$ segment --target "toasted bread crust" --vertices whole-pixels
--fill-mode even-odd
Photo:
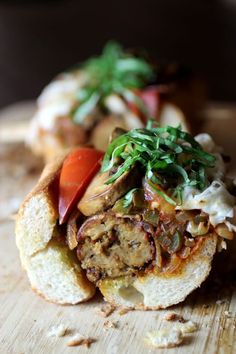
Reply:
[[[20,213],[23,209],[28,200],[34,196],[40,193],[45,193],[45,197],[46,195],[49,200],[54,199],[54,197],[52,194],[52,190],[51,189],[52,185],[59,176],[63,162],[68,153],[68,151],[59,156],[52,162],[46,164],[42,172],[38,182],[36,185],[26,197],[23,202],[19,210],[18,216],[19,218]]]
[[[94,295],[95,291],[94,285],[89,282],[80,267],[78,259],[75,257],[74,252],[70,251],[67,246],[61,247],[59,243],[53,238],[53,232],[58,220],[57,197],[58,199],[58,180],[63,162],[66,154],[64,154],[46,166],[40,178],[38,183],[25,199],[20,208],[16,222],[15,232],[17,246],[20,252],[21,263],[27,272],[32,288],[46,299],[52,302],[63,304],[74,304],[88,299]],[[64,296],[63,289],[66,289]],[[59,273],[58,269],[62,270]]]
[[[54,192],[58,185],[57,181],[66,153],[46,166],[37,185],[25,199],[20,208],[16,224],[16,241],[19,249],[22,264],[28,274],[32,288],[48,301],[61,304],[73,304],[84,301],[92,297],[95,292],[95,286],[88,281],[81,268],[78,261],[75,257],[74,252],[69,250],[67,246],[61,247],[53,237],[53,231],[58,220],[57,199],[58,192]],[[106,300],[115,305],[145,310],[154,310],[171,306],[182,301],[207,278],[210,272],[212,259],[216,250],[217,236],[213,234],[206,237],[195,252],[183,262],[181,266],[176,272],[169,274],[154,272],[132,278],[132,281],[124,277],[117,279],[106,279],[100,282],[99,287]],[[132,286],[141,297],[136,301],[129,301],[129,295],[123,296],[121,290]],[[64,295],[59,291],[57,284],[65,285],[68,290]],[[57,280],[56,269],[60,269]]]
[[[106,300],[116,306],[128,307],[136,309],[149,310],[156,310],[168,307],[183,301],[193,291],[202,284],[209,274],[211,269],[211,261],[216,251],[217,235],[213,234],[205,237],[198,250],[188,259],[184,261],[179,269],[171,274],[153,272],[142,276],[138,276],[130,280],[124,277],[120,277],[119,279],[106,279],[100,282],[99,287]],[[127,294],[124,296],[123,290],[130,287],[134,289],[133,290],[137,292],[135,301]]]

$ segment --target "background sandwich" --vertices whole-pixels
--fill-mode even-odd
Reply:
[[[181,124],[184,130],[190,129],[184,115],[188,116],[192,124],[197,111],[204,101],[204,91],[202,83],[176,64],[166,65],[154,65],[143,55],[123,51],[120,45],[114,42],[109,42],[100,56],[92,58],[81,64],[59,75],[44,89],[37,101],[38,109],[32,120],[27,137],[27,143],[35,153],[42,156],[48,161],[66,148],[88,143],[97,148],[105,151],[109,140],[109,136],[115,127],[120,127],[125,129],[140,128],[146,125],[147,117],[151,117],[159,121],[161,125],[176,125]],[[198,116],[198,129],[200,123]]]

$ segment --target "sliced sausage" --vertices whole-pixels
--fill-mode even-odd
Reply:
[[[83,224],[78,233],[78,249],[77,253],[83,267],[87,272],[87,276],[90,281],[95,282],[104,277],[114,277],[132,274],[147,266],[155,257],[155,247],[152,238],[148,232],[144,230],[142,223],[125,217],[118,217],[111,213],[107,212],[90,218]]]
[[[111,177],[109,171],[103,173],[99,172],[93,179],[79,203],[77,208],[86,216],[90,216],[96,214],[105,210],[113,206],[118,199],[131,189],[137,185],[138,178],[139,174],[137,167],[133,167],[118,178],[114,183],[110,184],[106,184],[110,177]]]

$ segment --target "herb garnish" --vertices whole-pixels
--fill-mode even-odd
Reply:
[[[124,207],[128,207],[132,204],[133,198],[134,193],[139,190],[138,188],[134,188],[132,189],[127,193],[126,194],[124,197],[124,201],[123,203]]]
[[[185,186],[192,186],[202,190],[208,186],[209,182],[206,173],[206,168],[214,167],[215,161],[215,157],[211,154],[205,152],[201,146],[189,133],[182,131],[180,127],[175,128],[170,126],[160,127],[154,125],[154,121],[149,120],[146,127],[142,129],[134,129],[121,135],[113,140],[109,146],[104,157],[101,170],[104,172],[109,170],[114,166],[118,166],[117,170],[109,179],[106,183],[108,184],[112,183],[128,170],[136,163],[143,169],[145,177],[149,182],[150,187],[165,199],[170,204],[176,204],[176,200],[181,204],[181,199],[182,191]]]
[[[73,119],[75,123],[81,123],[86,116],[91,112],[97,104],[103,104],[104,98],[113,93],[117,94],[129,101],[131,101],[138,105],[141,111],[145,110],[143,103],[133,90],[143,87],[146,84],[153,78],[154,73],[150,65],[143,59],[135,57],[123,51],[121,46],[117,43],[112,41],[107,43],[101,55],[90,59],[84,63],[81,67],[88,75],[88,80],[84,87],[80,89],[77,96],[78,100],[78,106],[73,112]]]

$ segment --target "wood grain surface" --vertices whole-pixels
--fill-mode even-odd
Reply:
[[[187,354],[236,353],[236,247],[235,242],[229,242],[227,251],[216,256],[213,265],[213,270],[205,283],[182,303],[167,310],[153,311],[132,311],[122,315],[117,310],[107,318],[103,318],[96,313],[96,307],[101,307],[103,300],[99,294],[91,301],[75,306],[60,306],[46,302],[31,290],[25,273],[21,268],[14,238],[14,215],[22,199],[35,183],[42,167],[42,163],[30,154],[22,144],[1,144],[0,145],[0,245],[0,354],[78,353],[117,354],[172,353]],[[143,340],[147,331],[163,328],[172,328],[174,324],[165,320],[164,315],[171,312],[175,312],[198,323],[198,330],[191,334],[187,334],[182,345],[172,349],[153,349],[146,346]],[[235,108],[211,105],[204,114],[206,115],[205,129],[216,137],[217,142],[225,145],[227,153],[235,154],[231,167],[231,171],[236,170],[236,113]],[[86,337],[91,337],[96,340],[89,349],[84,346],[74,347],[68,347],[67,344],[73,334],[78,332]],[[52,326],[56,326],[62,323],[69,328],[64,337],[50,337],[49,332]],[[104,323],[108,320],[117,322],[117,328],[105,328]]]

